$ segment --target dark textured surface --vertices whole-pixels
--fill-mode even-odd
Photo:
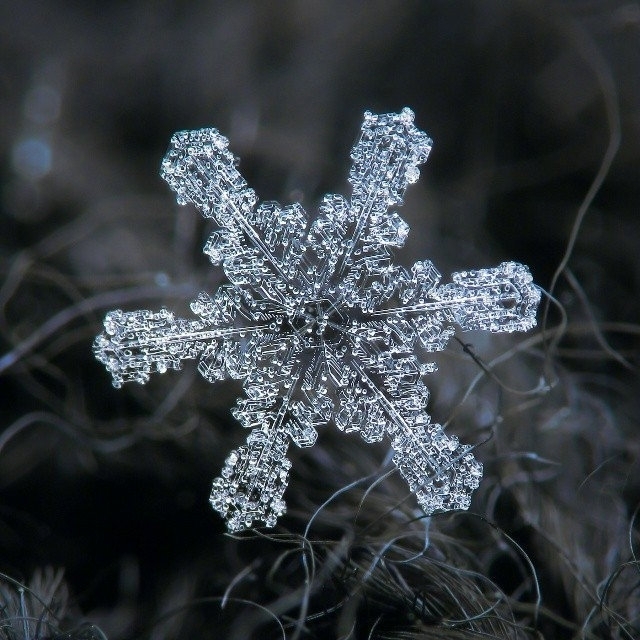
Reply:
[[[64,567],[74,603],[66,629],[74,626],[80,609],[111,638],[278,638],[278,627],[255,605],[231,602],[221,611],[221,597],[237,575],[231,595],[272,609],[293,637],[299,615],[309,616],[298,637],[407,638],[533,635],[535,624],[547,638],[580,636],[630,638],[638,634],[640,601],[632,576],[637,527],[632,518],[640,496],[637,372],[618,360],[638,365],[640,194],[640,6],[633,2],[280,2],[111,3],[22,0],[0,6],[0,430],[0,570],[25,581],[37,566]],[[477,385],[464,404],[457,406],[479,368],[457,344],[442,358],[429,412],[470,441],[491,440],[476,450],[487,474],[470,514],[433,518],[424,554],[425,524],[401,481],[393,476],[376,485],[358,509],[366,487],[384,471],[385,450],[324,431],[314,449],[295,458],[281,540],[232,540],[207,503],[210,481],[219,472],[225,453],[244,438],[228,411],[238,390],[233,384],[210,386],[190,369],[116,392],[89,348],[106,309],[169,306],[181,312],[198,289],[215,287],[220,276],[200,252],[208,228],[192,209],[178,209],[157,171],[172,131],[208,125],[221,129],[242,161],[240,170],[262,199],[300,200],[310,212],[323,192],[345,192],[347,157],[364,110],[396,111],[407,104],[436,143],[421,180],[409,193],[402,214],[413,229],[401,259],[407,264],[428,255],[443,272],[516,260],[530,265],[536,281],[546,288],[565,251],[572,226],[621,119],[620,144],[610,169],[580,229],[567,276],[560,278],[555,292],[569,316],[568,332],[550,360],[537,339]],[[322,511],[307,534],[317,555],[311,597],[304,598],[305,571],[299,538],[314,511],[332,492],[369,475]],[[461,336],[485,362],[510,350],[516,340]],[[519,395],[506,388],[533,389],[541,378],[554,387],[546,393]],[[524,552],[536,570],[542,603],[536,619],[536,583]],[[398,535],[384,562],[371,560]],[[560,315],[552,309],[547,326],[557,328]]]

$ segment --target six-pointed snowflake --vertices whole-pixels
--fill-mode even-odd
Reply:
[[[246,444],[231,452],[219,477],[213,481],[211,504],[226,520],[230,532],[261,523],[271,528],[286,509],[283,497],[291,464],[286,455],[290,440],[302,448],[314,445],[318,428],[331,421],[343,432],[358,432],[367,443],[390,438],[395,463],[427,515],[439,510],[466,509],[482,475],[482,466],[455,436],[447,436],[425,411],[429,393],[421,377],[435,370],[435,363],[420,361],[416,353],[444,350],[457,325],[464,330],[523,331],[533,328],[540,295],[526,266],[508,261],[494,268],[454,273],[450,284],[440,284],[440,275],[430,260],[415,263],[410,270],[393,264],[390,247],[402,247],[410,228],[392,208],[401,205],[407,185],[419,179],[418,165],[426,161],[433,142],[413,124],[414,115],[407,107],[397,114],[365,114],[360,138],[351,152],[351,197],[325,195],[316,218],[310,222],[300,204],[257,203],[256,195],[239,173],[225,137],[211,128],[176,133],[162,165],[162,176],[176,193],[178,204],[192,203],[218,226],[203,248],[214,265],[221,265],[229,281],[212,296],[202,291],[191,304],[196,319],[177,318],[169,311],[112,311],[105,316],[105,331],[94,343],[95,356],[109,369],[116,387],[127,381],[146,382],[151,373],[180,368],[184,359],[198,359],[198,371],[211,383],[229,377],[242,380],[246,397],[238,400],[232,414],[249,432]]]

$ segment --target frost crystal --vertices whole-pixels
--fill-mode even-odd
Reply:
[[[525,331],[533,327],[540,295],[526,266],[509,261],[492,268],[454,273],[450,284],[440,284],[440,275],[430,260],[419,261],[408,270],[393,263],[390,248],[403,246],[410,228],[392,208],[401,205],[407,185],[419,179],[419,165],[426,161],[433,141],[413,124],[414,113],[405,107],[400,114],[375,115],[366,111],[360,137],[351,152],[351,198],[328,194],[321,202],[318,215],[311,223],[300,204],[259,203],[238,170],[226,138],[213,128],[175,133],[160,173],[176,193],[178,204],[192,203],[218,226],[203,247],[214,265],[221,265],[229,281],[211,295],[202,291],[191,304],[194,319],[177,318],[169,311],[109,311],[93,347],[97,358],[106,365],[117,388],[129,380],[145,384],[152,373],[180,368],[184,359],[197,359],[199,372],[211,383],[229,377],[243,380],[244,396],[231,413],[249,432],[246,443],[230,453],[212,489],[211,504],[226,520],[231,533],[261,523],[271,528],[286,509],[283,497],[291,464],[286,456],[290,439],[301,448],[314,445],[320,427],[331,421],[343,432],[357,432],[369,443],[388,437],[395,453],[393,460],[427,515],[439,510],[466,509],[482,475],[482,465],[472,456],[471,447],[446,434],[425,412],[429,393],[421,377],[434,371],[435,363],[421,361],[416,353],[444,350],[457,325],[464,330]]]

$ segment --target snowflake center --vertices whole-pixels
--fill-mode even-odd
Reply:
[[[323,343],[333,344],[339,341],[341,336],[341,326],[346,322],[330,300],[317,300],[309,302],[289,317],[288,322],[291,331],[299,336],[305,342],[306,346],[317,346]]]

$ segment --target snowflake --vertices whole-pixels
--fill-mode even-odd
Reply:
[[[419,165],[426,161],[433,141],[413,124],[414,114],[408,107],[397,114],[365,114],[360,137],[351,152],[351,198],[326,194],[312,223],[299,203],[283,207],[274,201],[259,203],[239,172],[226,138],[213,128],[175,133],[160,172],[182,204],[192,203],[218,226],[203,248],[214,265],[221,265],[230,283],[220,286],[213,296],[202,291],[191,304],[195,319],[176,318],[170,310],[110,311],[104,320],[105,332],[95,339],[94,353],[112,375],[115,388],[130,380],[145,384],[152,373],[181,368],[184,359],[198,359],[198,371],[211,383],[228,377],[242,380],[246,397],[239,399],[231,413],[249,432],[246,443],[230,453],[219,478],[214,479],[210,503],[226,520],[230,533],[261,523],[271,528],[287,508],[283,499],[291,464],[286,455],[290,440],[301,448],[314,445],[320,427],[331,421],[343,432],[358,432],[368,444],[390,438],[395,464],[425,513],[468,508],[471,494],[482,478],[482,465],[472,456],[471,447],[444,433],[425,411],[429,394],[422,377],[436,370],[435,362],[422,362],[415,353],[443,351],[458,324],[463,330],[525,331],[533,327],[540,294],[526,266],[509,261],[492,268],[454,273],[450,284],[440,284],[440,275],[430,260],[418,261],[408,270],[392,263],[391,247],[402,247],[410,228],[391,207],[402,205],[405,188],[419,179]]]

